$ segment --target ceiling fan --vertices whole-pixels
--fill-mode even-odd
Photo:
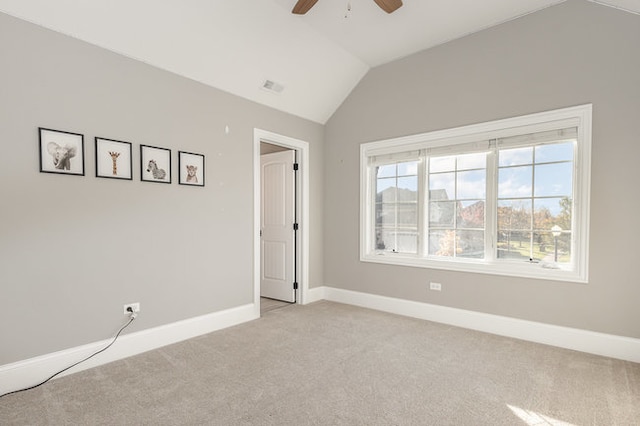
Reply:
[[[403,5],[402,0],[374,0],[377,5],[383,10],[388,13],[392,13]],[[293,14],[298,14],[300,15],[305,14],[315,5],[318,0],[298,0],[294,7],[292,11]]]

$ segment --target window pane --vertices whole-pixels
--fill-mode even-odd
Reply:
[[[502,200],[498,202],[498,230],[530,230],[532,225],[532,200]]]
[[[451,171],[455,170],[455,156],[448,156],[446,157],[433,157],[429,159],[429,169],[430,173],[440,172]]]
[[[397,233],[397,247],[396,251],[400,253],[417,253],[418,241],[418,235],[417,230],[398,230]]]
[[[523,147],[525,148],[505,149],[501,149],[499,152],[499,167],[519,165],[533,164],[533,147]]]
[[[376,204],[376,224],[388,227],[389,226],[394,226],[396,223],[396,208],[395,204]]]
[[[482,169],[486,168],[486,153],[476,153],[472,154],[459,155],[457,158],[457,170]]]
[[[573,169],[573,163],[569,162],[564,163],[548,164],[535,166],[535,177],[534,194],[536,197],[545,196],[551,196],[555,195],[568,196],[572,195]]]
[[[388,252],[407,253],[417,253],[417,249],[418,233],[416,229],[404,229],[406,230],[386,229],[376,228],[376,249]]]
[[[375,245],[375,249],[378,250],[385,250],[386,248],[386,244],[384,240],[385,236],[384,232],[381,228],[377,227],[376,226],[375,233],[375,240],[376,238]]]
[[[443,230],[439,231],[429,231],[429,255],[453,257],[456,249],[455,244],[456,235],[454,230]]]
[[[437,201],[429,203],[429,227],[453,227],[454,225],[455,202],[448,202]]]
[[[497,254],[498,258],[505,259],[513,259],[526,261],[531,258],[531,233],[518,231],[503,231],[498,233]]]
[[[574,143],[572,140],[571,142],[543,145],[537,146],[535,149],[535,153],[536,163],[564,161],[573,161]]]
[[[403,226],[412,225],[417,227],[418,220],[418,205],[415,203],[407,204],[409,203],[397,204],[397,211],[398,225]]]
[[[534,199],[534,228],[540,230],[550,230],[554,226],[559,226],[562,230],[569,231],[571,228],[571,200],[567,197],[560,198],[552,198]]]
[[[532,166],[521,166],[517,167],[503,168],[499,169],[498,186],[498,198],[532,197]]]
[[[476,231],[464,230],[462,231],[458,231],[459,238],[457,240],[457,257],[474,258],[480,259],[484,258],[484,231]]]
[[[380,250],[389,251],[396,251],[395,235],[395,231],[391,230],[380,229],[376,229],[376,249]]]
[[[389,164],[391,165],[386,165],[380,166],[377,168],[377,172],[376,176],[379,178],[384,177],[392,177],[396,175],[396,165],[394,164]]]
[[[486,195],[486,170],[476,170],[474,171],[465,171],[457,173],[457,199],[484,199]]]
[[[457,228],[477,228],[484,229],[485,217],[485,204],[483,200],[479,200],[477,201],[469,201],[459,202],[457,215]]]
[[[569,232],[563,232],[557,239],[557,246],[558,250],[557,263],[572,263],[571,242],[571,238],[572,234]],[[554,249],[555,247],[555,240],[554,242]]]
[[[533,256],[532,256],[534,260],[548,262],[554,262],[554,239],[553,235],[549,232],[534,232]]]
[[[402,176],[417,175],[418,171],[418,161],[410,161],[412,162],[408,162],[398,163],[398,176]]]
[[[396,198],[396,187],[395,189],[396,182],[396,178],[385,178],[381,179],[377,179],[376,184],[376,202],[395,202]]]
[[[397,201],[417,201],[417,192],[418,180],[416,175],[411,177],[402,177],[397,179],[398,192],[397,193],[398,198]]]
[[[429,174],[429,187],[431,199],[440,199],[444,200],[455,199],[455,173],[438,173],[438,174]]]
[[[571,263],[571,232],[563,232],[556,238],[552,232],[536,232],[533,239],[532,256],[534,260],[541,261],[547,263]]]

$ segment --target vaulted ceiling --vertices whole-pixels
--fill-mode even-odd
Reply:
[[[326,122],[367,72],[371,68],[538,10],[560,3],[566,0],[405,0],[403,6],[392,14],[386,14],[371,0],[321,0],[305,15],[290,14],[295,0],[0,0],[0,11],[74,37],[259,103],[320,123]],[[604,0],[596,2],[640,14],[640,0]],[[283,90],[279,93],[262,87],[267,79]]]

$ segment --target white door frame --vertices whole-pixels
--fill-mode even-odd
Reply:
[[[299,228],[298,240],[297,277],[298,283],[297,303],[305,305],[309,287],[309,143],[307,142],[260,129],[254,128],[254,144],[253,148],[254,156],[254,257],[254,309],[259,317],[260,305],[260,236],[261,202],[260,193],[261,189],[260,172],[260,143],[264,142],[295,150],[297,153],[296,160],[299,165],[299,172],[296,198]]]

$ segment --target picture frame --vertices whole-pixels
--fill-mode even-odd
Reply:
[[[148,182],[171,184],[171,149],[145,145],[140,145],[140,175],[141,181]]]
[[[132,149],[132,143],[99,137],[95,137],[95,153],[96,177],[118,179],[129,180],[133,180]]]
[[[182,185],[196,186],[205,187],[205,156],[202,154],[180,151],[178,151],[178,165],[179,169],[178,174],[179,179],[178,183]]]
[[[40,172],[47,173],[77,175],[84,176],[84,135],[82,134],[39,127],[39,150]]]

